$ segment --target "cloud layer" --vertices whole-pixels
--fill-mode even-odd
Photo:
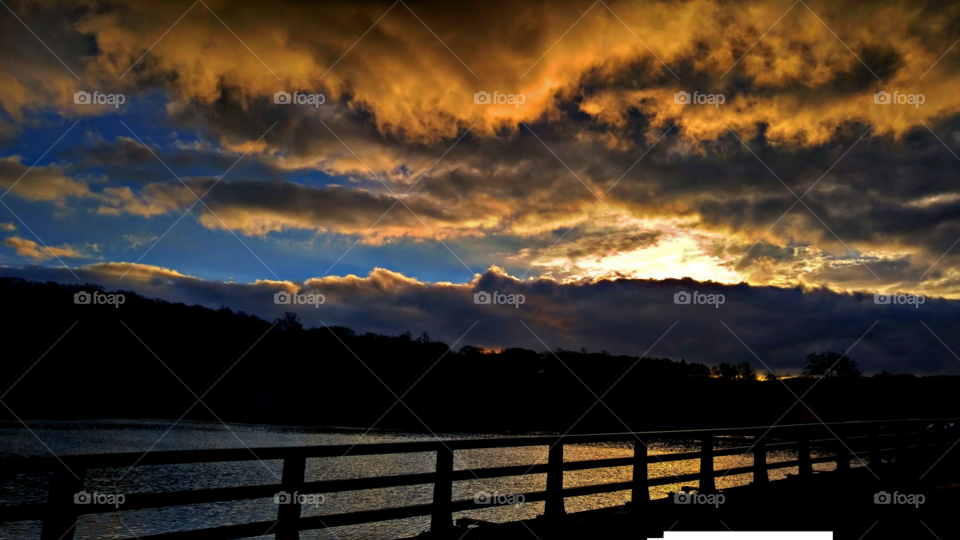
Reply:
[[[338,325],[392,335],[427,332],[451,345],[471,330],[461,344],[496,348],[520,347],[539,351],[555,348],[605,350],[615,354],[646,355],[707,363],[748,361],[756,367],[799,372],[806,352],[847,349],[867,373],[887,371],[926,374],[960,374],[960,363],[939,340],[955,337],[960,306],[957,301],[927,298],[921,306],[877,304],[872,294],[841,294],[822,289],[790,289],[696,282],[692,280],[606,280],[593,283],[564,284],[547,278],[522,282],[494,267],[467,284],[428,283],[380,268],[363,277],[355,276],[316,278],[302,283],[267,281],[245,284],[203,280],[159,267],[113,263],[92,265],[73,270],[83,282],[99,283],[109,290],[132,290],[144,295],[216,308],[223,305],[271,320],[290,310],[298,314],[306,326]],[[34,267],[0,269],[1,276],[76,283],[65,269]],[[319,306],[274,303],[275,292],[322,294],[326,300]],[[474,293],[524,294],[523,305],[475,304]],[[675,304],[674,295],[680,292],[725,296],[723,305]]]

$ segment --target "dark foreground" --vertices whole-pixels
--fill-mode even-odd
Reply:
[[[762,488],[752,485],[721,490],[726,499],[720,507],[675,504],[672,498],[651,501],[645,509],[631,509],[630,505],[582,512],[551,520],[542,518],[505,524],[475,523],[463,519],[449,538],[460,538],[469,531],[470,539],[530,539],[536,537],[544,540],[560,538],[662,538],[665,531],[833,531],[836,540],[923,539],[944,539],[960,537],[957,511],[960,506],[960,467],[948,455],[927,478],[936,477],[936,482],[917,480],[927,471],[915,464],[899,467],[894,463],[872,468],[879,480],[866,468],[856,468],[848,472],[818,473],[808,480],[793,476],[784,481],[771,482]],[[902,494],[924,494],[925,502],[918,507],[899,504],[875,504],[874,497],[880,491]]]

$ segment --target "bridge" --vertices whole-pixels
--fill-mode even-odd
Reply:
[[[108,502],[75,503],[74,495],[84,490],[84,476],[89,470],[165,465],[270,460],[283,460],[281,483],[165,492],[126,493],[121,511],[243,500],[271,499],[279,492],[309,495],[420,485],[433,485],[432,503],[302,517],[301,504],[278,504],[276,519],[137,537],[142,540],[238,539],[273,534],[277,540],[295,540],[304,531],[418,517],[430,517],[429,538],[459,538],[468,524],[481,530],[500,530],[506,539],[510,524],[495,525],[471,520],[454,520],[454,513],[506,504],[502,499],[479,507],[473,499],[453,500],[454,482],[528,475],[546,474],[546,490],[524,493],[524,504],[543,501],[543,515],[529,523],[534,527],[561,526],[579,516],[565,512],[565,498],[623,491],[631,492],[631,502],[615,511],[596,512],[595,524],[618,519],[633,526],[653,515],[661,517],[684,506],[650,498],[651,487],[678,484],[696,485],[698,494],[717,494],[716,479],[728,475],[753,474],[750,486],[723,489],[723,494],[750,493],[762,499],[766,494],[800,492],[862,486],[875,491],[877,475],[900,480],[919,472],[931,478],[956,469],[951,459],[939,464],[960,437],[952,428],[955,419],[933,419],[831,423],[715,429],[461,440],[296,447],[282,447],[49,456],[0,460],[0,471],[7,473],[41,472],[51,475],[47,502],[0,506],[0,522],[43,520],[41,540],[73,540],[79,516],[118,512],[117,506]],[[311,458],[394,455],[409,453],[435,453],[436,459],[433,472],[347,479],[305,481],[306,462]],[[521,447],[547,447],[547,463],[455,470],[454,451],[516,448]],[[632,466],[632,478],[628,481],[565,488],[564,472]],[[632,456],[565,462],[564,446],[602,443],[633,444]],[[688,460],[699,462],[698,472],[650,477],[647,465]],[[667,439],[698,451],[651,454],[645,441]],[[722,469],[715,468],[715,457],[749,455],[748,465]],[[770,479],[769,471],[794,467],[798,473],[780,481]],[[767,454],[787,450],[798,459],[772,462]],[[740,447],[718,448],[719,439],[737,440]],[[814,471],[814,464],[835,463],[832,472]]]

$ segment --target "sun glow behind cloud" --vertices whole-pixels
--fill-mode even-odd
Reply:
[[[543,267],[557,269],[570,274],[567,280],[590,279],[614,279],[623,278],[646,279],[692,278],[699,281],[711,281],[729,284],[743,282],[741,275],[730,269],[730,262],[709,253],[703,236],[687,232],[672,233],[653,245],[602,256],[590,255],[567,257],[546,258],[534,264]]]

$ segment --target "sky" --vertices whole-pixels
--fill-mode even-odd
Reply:
[[[94,283],[190,304],[225,305],[269,318],[293,309],[310,325],[347,325],[359,331],[429,333],[438,339],[496,348],[578,348],[702,361],[742,361],[794,370],[808,351],[857,347],[865,371],[958,373],[957,308],[960,297],[960,68],[960,6],[929,2],[768,1],[546,2],[303,2],[42,0],[4,3],[0,26],[0,275],[72,283]],[[277,290],[323,293],[322,306],[280,306],[271,298]],[[524,304],[475,304],[479,291],[524,294]],[[675,293],[724,294],[724,304],[676,304]],[[877,303],[876,294],[899,293],[892,304]]]

